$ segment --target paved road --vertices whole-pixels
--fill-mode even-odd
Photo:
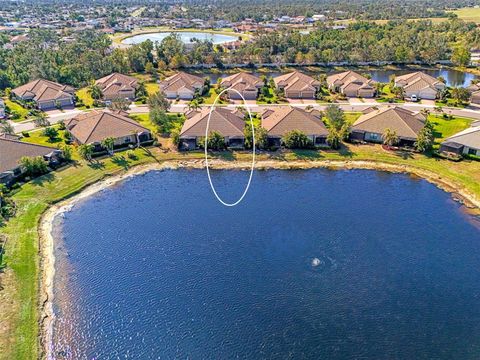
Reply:
[[[463,109],[443,107],[444,112],[451,115],[471,118],[476,120],[480,120],[480,107],[472,107]],[[63,112],[54,112],[47,117],[52,125],[62,120],[67,120],[81,113],[83,111],[74,109]],[[358,103],[341,103],[337,104],[345,111],[361,111],[371,106],[383,106],[376,102],[360,102]],[[17,134],[23,131],[29,131],[36,128],[31,120],[19,123],[11,122]],[[426,104],[405,103],[398,106],[414,111],[419,111],[423,109],[428,109],[432,110],[435,106]],[[284,106],[286,104],[277,104],[265,105],[249,104],[251,112],[260,112],[264,109],[269,107]],[[130,108],[129,113],[149,113],[148,105],[142,105],[138,106],[133,104]],[[326,105],[299,103],[290,103],[291,106],[303,108],[312,105],[315,109],[322,110],[326,109]],[[188,105],[184,104],[172,104],[170,112],[184,112],[188,109]],[[240,104],[231,104],[224,106],[231,109],[235,109]]]

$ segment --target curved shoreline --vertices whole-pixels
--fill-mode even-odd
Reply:
[[[53,323],[54,319],[53,304],[53,285],[55,274],[55,259],[53,231],[53,224],[56,217],[71,210],[73,206],[81,200],[88,197],[129,178],[151,171],[183,168],[202,169],[206,166],[204,160],[193,160],[191,161],[170,161],[160,164],[156,163],[138,166],[122,174],[105,179],[88,186],[79,193],[51,206],[42,214],[38,227],[40,246],[40,290],[39,294],[40,332],[40,347],[39,351],[41,359],[54,359],[52,352],[53,342]],[[335,161],[331,160],[317,161],[284,161],[269,160],[256,162],[255,166],[256,170],[279,169],[284,170],[324,168],[333,170],[352,169],[359,169],[383,171],[394,173],[407,173],[423,179],[452,195],[453,199],[460,202],[477,213],[480,213],[480,200],[473,194],[463,189],[458,185],[432,172],[405,165],[396,165],[372,161]],[[230,162],[214,160],[209,162],[210,167],[214,169],[250,169],[251,162]]]

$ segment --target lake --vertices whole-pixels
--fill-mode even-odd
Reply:
[[[479,78],[474,74],[453,69],[439,68],[419,69],[389,69],[367,70],[351,68],[352,70],[360,73],[361,74],[370,74],[372,79],[378,82],[387,83],[389,82],[392,75],[399,76],[417,71],[422,71],[436,78],[442,76],[445,80],[447,86],[456,87],[466,87],[471,85],[472,81]],[[212,83],[216,83],[217,79],[226,77],[232,74],[227,73],[210,73],[207,71],[200,75],[210,77]],[[280,75],[283,73],[279,71],[255,72],[254,70],[253,74],[257,76],[265,75],[271,77],[275,77]],[[303,68],[299,68],[298,70],[311,76],[315,76],[326,71],[313,71]],[[330,68],[326,75],[329,75],[340,72]]]
[[[184,43],[187,44],[191,43],[193,39],[204,40],[208,40],[215,44],[221,44],[229,42],[238,40],[238,36],[234,36],[215,33],[201,32],[158,32],[156,33],[150,33],[135,35],[127,38],[122,41],[122,43],[129,45],[142,43],[147,40],[151,40],[153,42],[161,42],[165,38],[173,33],[177,34]]]
[[[362,170],[340,170],[315,169],[290,171],[271,170],[255,172],[250,191],[240,205],[232,208],[221,206],[212,193],[204,170],[181,170],[155,171],[131,178],[78,203],[55,223],[56,251],[54,353],[57,359],[234,359],[479,359],[480,352],[480,230],[478,219],[466,214],[451,196],[425,181],[404,175]],[[243,171],[212,171],[213,181],[224,201],[234,201],[243,191],[249,173]]]

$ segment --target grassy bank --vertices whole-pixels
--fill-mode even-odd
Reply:
[[[81,161],[56,172],[44,176],[22,186],[12,197],[18,207],[17,216],[9,221],[1,231],[8,236],[5,258],[5,271],[1,278],[4,290],[0,291],[0,302],[3,306],[0,330],[0,359],[36,359],[38,355],[38,339],[39,329],[38,325],[39,259],[39,243],[37,226],[42,213],[52,204],[76,194],[89,185],[110,176],[121,174],[136,165],[179,160],[203,160],[203,152],[180,153],[154,148],[148,153],[141,149],[134,150],[138,158],[133,160],[122,157],[121,153],[112,158],[104,158],[92,163]],[[424,155],[399,152],[386,152],[378,145],[347,145],[339,151],[283,151],[258,155],[258,161],[276,161],[283,163],[290,161],[326,161],[330,160],[353,161],[370,161],[395,165],[402,165],[436,174],[446,181],[456,184],[458,188],[474,195],[480,200],[480,162],[464,161],[456,163],[429,157]],[[247,151],[216,155],[229,162],[240,161],[249,161],[251,154]]]

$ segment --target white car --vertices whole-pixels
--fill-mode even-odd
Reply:
[[[413,102],[417,102],[419,100],[417,96],[415,95],[411,95],[410,100]]]

